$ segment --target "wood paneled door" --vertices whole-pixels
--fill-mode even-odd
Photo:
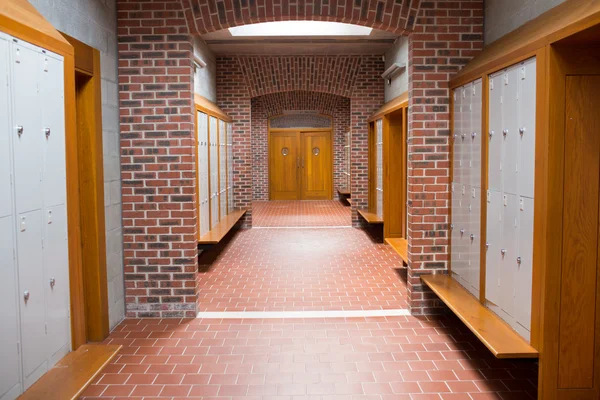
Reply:
[[[331,131],[327,130],[302,131],[294,130],[271,131],[269,139],[269,174],[270,200],[327,200],[332,198],[333,165]]]

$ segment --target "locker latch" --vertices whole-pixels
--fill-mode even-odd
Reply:
[[[519,132],[522,137],[523,135],[524,134],[526,129],[524,128],[526,127],[521,127],[520,129],[519,127]]]
[[[489,244],[487,241],[485,245],[486,250],[490,249],[489,248]]]
[[[27,290],[25,290],[24,293],[24,300],[27,301],[29,300],[30,296],[30,292]]]
[[[50,128],[44,128],[44,131],[46,138],[49,138],[51,132]]]
[[[473,140],[476,136],[476,132],[472,132],[471,136]]]
[[[460,232],[461,236],[464,234],[465,230],[463,229],[461,229]]]
[[[49,284],[50,282],[50,286],[52,289],[55,285],[56,281],[54,277],[52,277],[51,279],[50,277]]]
[[[506,253],[506,249],[501,249],[501,253],[503,257],[504,257]]]
[[[462,137],[463,141],[466,135],[464,133],[462,134],[461,135],[461,139]]]
[[[521,257],[517,257],[517,262],[520,266],[521,262]]]
[[[473,241],[475,236],[473,235],[475,234],[471,234],[470,236],[470,240]]]
[[[16,127],[17,132],[19,137],[21,137],[21,135],[22,135],[24,131],[24,127],[20,125]]]
[[[494,131],[492,130],[490,130],[488,134],[490,138],[491,139],[494,134]]]
[[[454,226],[454,224],[451,224],[450,227],[451,230],[453,230]]]
[[[508,132],[508,129],[504,129],[503,131],[503,135],[506,136],[507,136]]]

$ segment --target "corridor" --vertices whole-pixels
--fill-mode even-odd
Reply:
[[[344,226],[348,227],[352,225],[351,211],[350,207],[337,200],[327,200],[323,201],[257,201],[253,202],[253,227],[260,227],[337,227]]]

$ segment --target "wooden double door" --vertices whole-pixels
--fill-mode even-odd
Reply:
[[[289,130],[285,131],[271,131],[269,141],[269,188],[271,200],[328,200],[332,198],[333,165],[331,131],[314,131]]]

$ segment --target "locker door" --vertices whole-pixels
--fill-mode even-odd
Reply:
[[[502,72],[489,76],[489,103],[488,107],[489,119],[489,131],[487,132],[489,140],[488,155],[488,186],[489,190],[498,192],[502,191],[502,177],[501,173],[502,159],[502,102]]]
[[[45,210],[43,223],[45,231],[43,252],[44,282],[46,293],[46,303],[47,337],[46,355],[50,362],[48,369],[70,351],[70,323],[69,274],[67,228],[67,214],[65,205],[58,205]]]
[[[0,356],[2,360],[0,364],[0,398],[16,398],[21,391],[20,382],[20,358],[17,348],[17,344],[20,340],[18,327],[19,325],[18,314],[16,265],[14,257],[14,223],[12,215],[0,217],[0,259],[2,263],[0,270],[0,280],[4,283],[3,288],[0,292],[0,316],[2,323],[0,327]],[[0,190],[12,193],[11,186],[2,186]],[[0,38],[0,47],[2,43]]]
[[[43,267],[42,236],[42,210],[38,210],[18,215],[17,226],[17,247],[21,328],[21,334],[24,386],[26,388],[36,381],[47,370],[46,359],[47,352],[45,327],[45,283]]]
[[[534,198],[535,153],[535,141],[536,127],[535,123],[536,111],[536,60],[532,58],[519,65],[519,153],[519,182],[518,193],[522,196]]]
[[[469,235],[468,239],[469,249],[469,270],[468,279],[470,286],[470,290],[475,296],[479,296],[480,264],[480,248],[481,206],[481,189],[477,187],[470,187],[470,202],[469,225]]]
[[[518,250],[517,257],[520,257],[520,263],[517,262],[517,267],[515,277],[515,288],[516,292],[515,301],[515,321],[529,332],[531,329],[531,313],[532,291],[532,277],[533,245],[533,224],[534,200],[529,198],[521,197],[519,201],[518,240]]]
[[[486,300],[493,305],[498,306],[500,303],[500,278],[502,239],[502,228],[503,224],[502,211],[502,192],[489,190],[487,195],[486,238],[486,281],[485,290]]]
[[[376,172],[377,170],[376,179],[376,214],[381,217],[383,217],[383,121],[380,119],[376,121]]]
[[[64,86],[64,69],[62,60],[57,59],[47,54],[40,55],[42,63],[39,67],[40,85],[39,84],[42,114],[42,131],[40,135],[44,144],[44,160],[42,176],[43,198],[45,207],[53,206],[66,203],[66,166],[65,133]]]
[[[233,165],[234,167],[233,160],[233,124],[229,122],[227,127],[228,133],[228,158],[227,156],[228,164],[228,212],[231,212],[234,208],[233,178]]]
[[[458,272],[460,268],[459,261],[459,242],[460,238],[459,231],[459,225],[460,201],[460,192],[459,187],[461,186],[457,183],[453,182],[451,186],[452,194],[452,212],[451,216],[452,220],[451,225],[451,271],[454,272],[455,270]]]
[[[211,230],[219,221],[219,212],[218,193],[219,189],[218,160],[218,121],[214,116],[209,118],[210,125],[209,126],[210,172],[210,192],[211,214]]]
[[[461,176],[462,144],[461,136],[462,122],[461,106],[462,102],[462,88],[458,88],[454,90],[454,106],[453,104],[454,115],[453,126],[454,124],[453,147],[453,181],[457,183],[462,183],[463,181]]]
[[[14,94],[13,99],[13,128],[10,134],[13,136],[16,209],[18,213],[42,209],[42,186],[41,179],[43,160],[43,133],[41,125],[41,113],[38,92],[38,74],[41,55],[30,45],[19,42],[11,44],[12,85]]]
[[[461,114],[462,118],[461,137],[461,178],[463,184],[470,185],[471,181],[471,154],[472,150],[471,143],[471,134],[472,130],[471,125],[471,116],[472,84],[470,83],[463,87],[462,92]]]
[[[0,87],[7,88],[0,93],[0,217],[8,216],[12,214],[12,205],[11,196],[12,194],[11,181],[10,138],[14,131],[11,127],[11,120],[9,117],[9,95],[10,91],[8,78],[9,74],[9,46],[7,41],[0,35]]]
[[[502,178],[503,182],[503,192],[511,194],[518,194],[518,182],[517,178],[518,162],[519,136],[519,124],[518,120],[519,110],[518,94],[519,70],[518,66],[511,66],[506,72],[504,76],[504,83],[502,104],[503,112],[503,135],[504,139],[503,160],[502,164],[503,168]]]
[[[219,164],[220,186],[219,192],[220,214],[220,219],[224,218],[227,214],[227,199],[226,195],[227,175],[227,165],[226,142],[227,134],[226,123],[223,121],[219,121],[220,125],[219,146]]]
[[[457,247],[457,263],[454,269],[453,268],[454,278],[460,283],[464,285],[466,277],[466,262],[468,262],[468,248],[465,246],[467,234],[467,229],[466,225],[468,222],[468,199],[465,195],[467,186],[459,184],[457,215],[457,226],[454,228],[457,229],[457,241],[456,239]]]
[[[518,233],[518,204],[519,200],[518,196],[511,194],[503,193],[503,223],[501,256],[502,258],[500,270],[500,306],[504,314],[503,317],[511,324],[515,314],[515,276],[517,263]]]
[[[482,123],[482,80],[478,80],[473,83],[471,91],[471,102],[470,125],[471,129],[469,133],[470,137],[470,156],[470,185],[476,187],[481,187],[481,167],[482,135],[481,129]]]
[[[199,111],[197,115],[198,133],[198,165],[199,187],[200,219],[200,236],[205,235],[210,229],[209,200],[210,196],[209,191],[208,153],[208,115]]]

